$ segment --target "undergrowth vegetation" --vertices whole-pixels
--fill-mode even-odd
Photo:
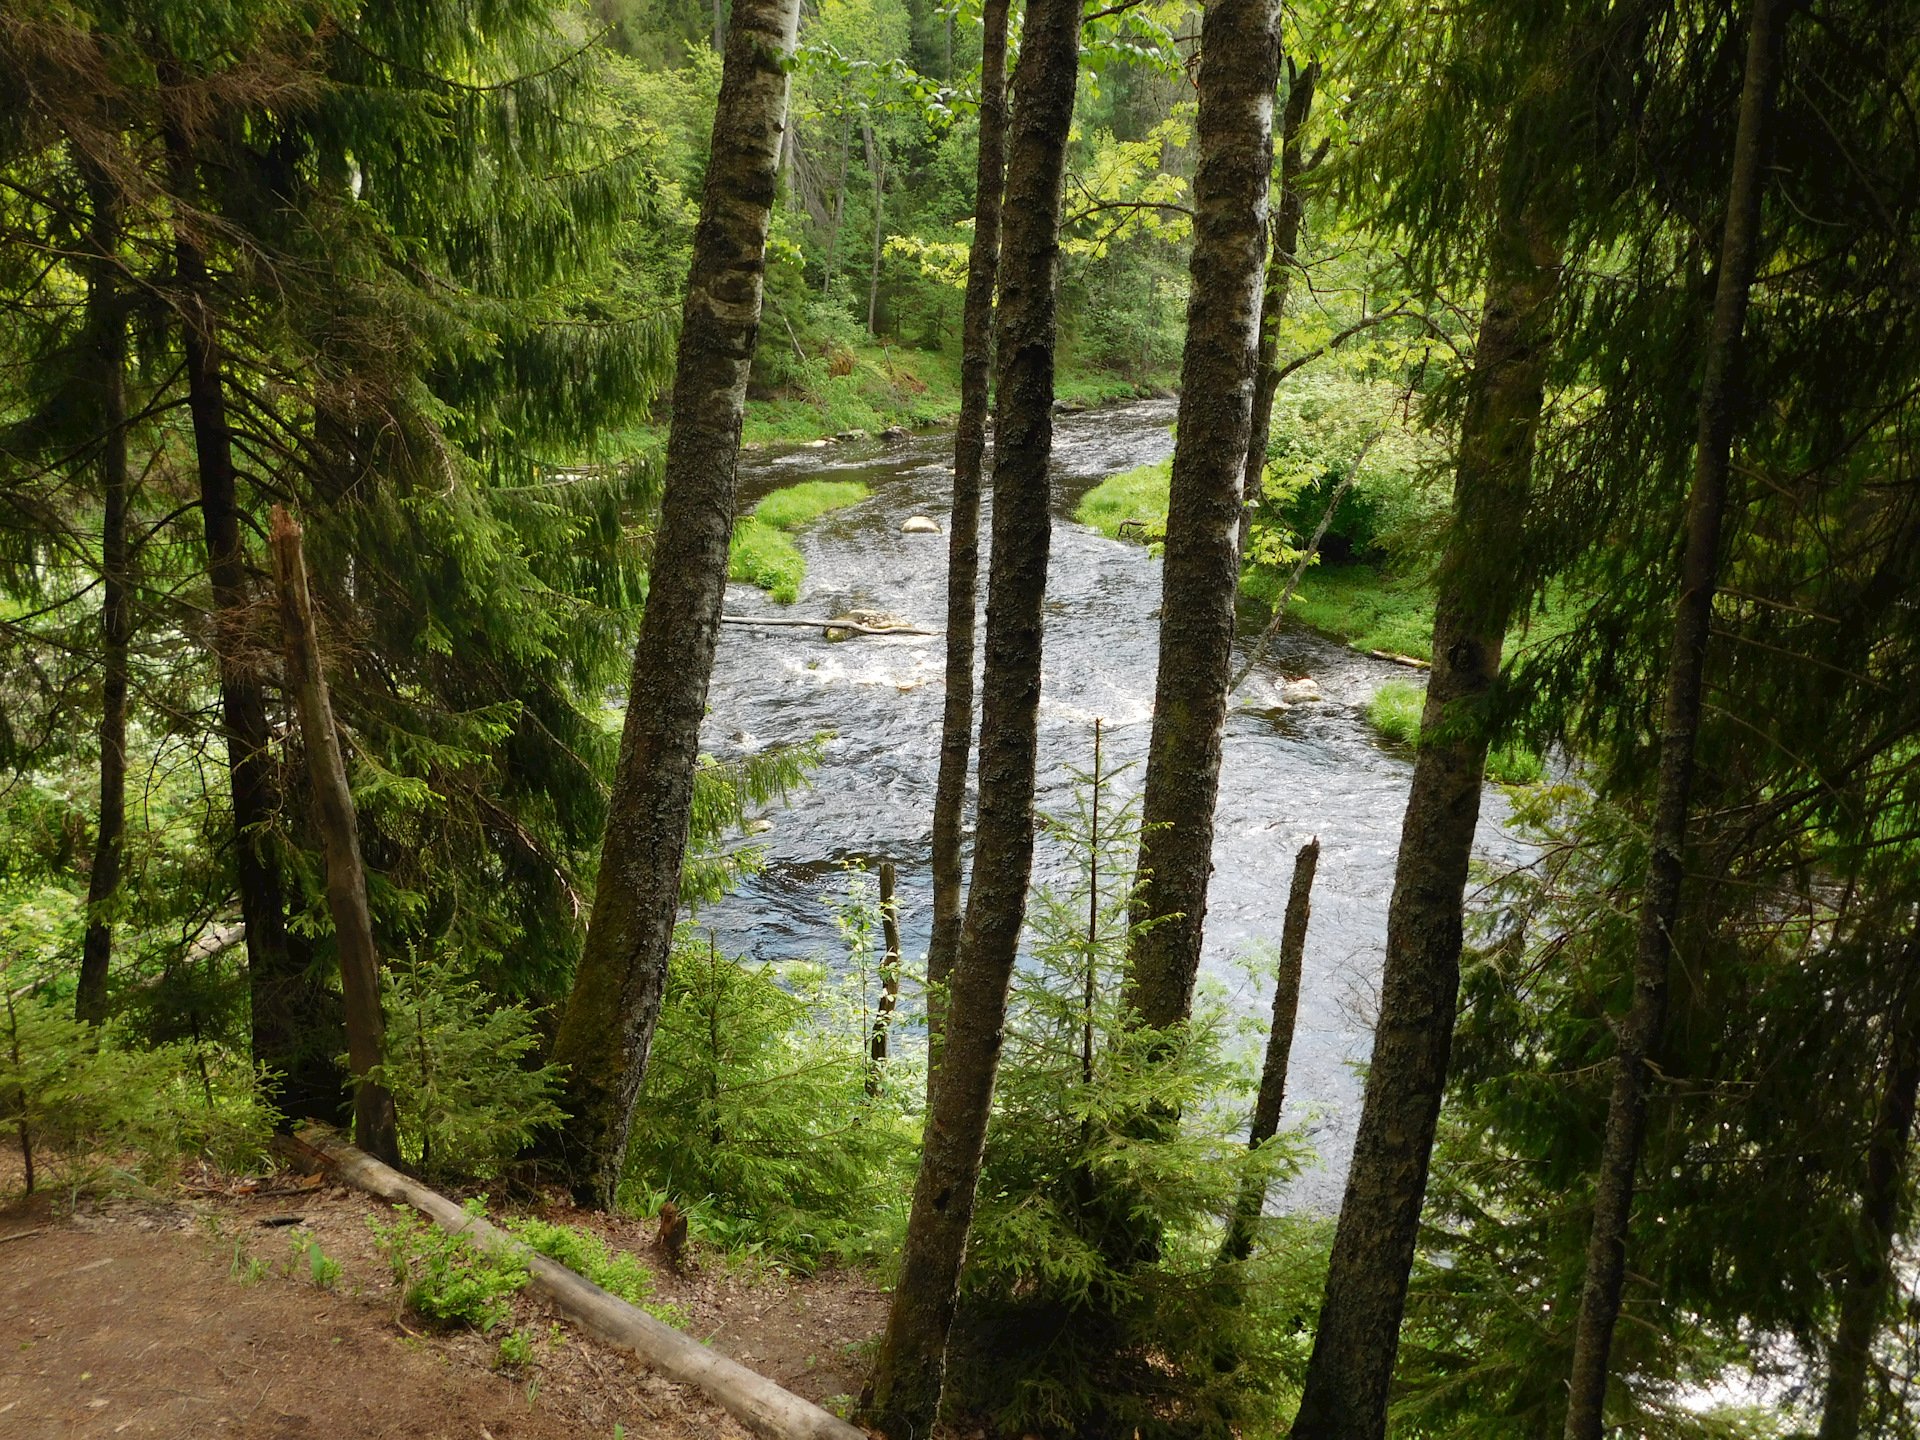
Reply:
[[[1367,714],[1370,722],[1385,738],[1397,744],[1412,747],[1418,743],[1426,691],[1423,686],[1404,681],[1393,681],[1381,686],[1368,703]],[[1542,780],[1546,766],[1538,753],[1517,742],[1506,742],[1490,749],[1486,761],[1486,774],[1493,780],[1506,785],[1530,785]]]

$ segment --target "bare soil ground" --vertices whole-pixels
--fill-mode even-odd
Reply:
[[[82,1202],[67,1214],[41,1196],[0,1209],[0,1434],[9,1437],[270,1437],[274,1440],[446,1437],[467,1440],[554,1440],[617,1435],[677,1440],[745,1440],[739,1425],[700,1393],[650,1374],[631,1357],[571,1331],[540,1301],[523,1293],[516,1301],[513,1327],[534,1339],[531,1364],[501,1368],[498,1331],[435,1333],[406,1314],[366,1222],[384,1207],[360,1193],[285,1174],[251,1182],[204,1174],[173,1197]],[[539,1211],[547,1218],[590,1224],[617,1248],[637,1251],[657,1275],[657,1298],[682,1306],[690,1333],[804,1396],[834,1408],[860,1389],[868,1344],[884,1323],[886,1297],[863,1272],[831,1272],[803,1278],[696,1257],[677,1275],[655,1251],[646,1222],[581,1215],[555,1203]],[[342,1268],[330,1289],[314,1285],[306,1251],[309,1239]],[[19,1175],[0,1172],[0,1195],[20,1195]]]

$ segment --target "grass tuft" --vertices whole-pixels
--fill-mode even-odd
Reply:
[[[729,578],[765,589],[778,604],[789,604],[796,600],[805,574],[805,561],[790,533],[831,511],[853,505],[866,498],[869,489],[862,482],[814,480],[783,488],[763,497],[751,514],[736,523],[730,549]]]

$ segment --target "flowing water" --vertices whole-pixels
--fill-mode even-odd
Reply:
[[[1231,962],[1257,942],[1279,940],[1295,852],[1310,834],[1322,840],[1284,1123],[1308,1127],[1321,1161],[1297,1179],[1284,1203],[1324,1211],[1337,1208],[1358,1108],[1401,819],[1412,767],[1405,756],[1382,747],[1363,711],[1377,686],[1411,673],[1295,627],[1285,627],[1241,690],[1226,726],[1204,972],[1229,987],[1234,1005],[1267,1016],[1272,997]],[[698,917],[727,950],[768,960],[832,955],[840,943],[824,897],[842,883],[838,867],[850,860],[896,862],[908,971],[923,963],[930,919],[930,828],[943,697],[944,640],[896,637],[827,642],[818,629],[723,627],[703,747],[721,758],[833,731],[811,790],[767,814],[766,870]],[[1069,767],[1089,764],[1094,720],[1101,718],[1113,762],[1144,761],[1151,723],[1161,565],[1144,547],[1113,541],[1070,519],[1079,499],[1101,479],[1171,454],[1172,401],[1152,401],[1059,418],[1053,458],[1054,521],[1044,655],[1038,808],[1068,810]],[[950,434],[745,457],[742,505],[780,486],[812,478],[860,479],[872,492],[862,504],[826,516],[799,538],[809,568],[798,602],[783,608],[752,587],[730,586],[728,613],[830,617],[854,606],[910,618],[930,631],[944,628],[946,536],[900,533],[901,521],[920,513],[944,524],[950,500]],[[1523,850],[1500,829],[1508,808],[1498,790],[1487,793],[1478,846],[1490,859],[1514,861]],[[1322,686],[1324,701],[1273,710],[1281,682],[1304,674]],[[1249,619],[1239,645],[1258,632]],[[1140,784],[1138,764],[1122,783]]]

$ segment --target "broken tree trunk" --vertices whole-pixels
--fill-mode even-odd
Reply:
[[[1316,836],[1298,851],[1285,917],[1269,1037],[1248,1140],[1248,1148],[1255,1151],[1277,1134],[1282,1111],[1302,978],[1304,950],[1310,914],[1310,897],[1321,846]],[[1255,1180],[1240,1195],[1223,1247],[1223,1259],[1242,1261],[1251,1253],[1254,1227],[1266,1202],[1266,1184]]]
[[[888,1057],[890,1028],[898,1000],[901,948],[895,887],[895,864],[890,860],[881,862],[879,869],[879,899],[885,950],[881,968],[882,992],[877,1008],[870,1039],[870,1061],[866,1083],[866,1093],[870,1096],[877,1094],[883,1069]]]
[[[524,1258],[529,1268],[531,1288],[592,1336],[632,1354],[666,1378],[700,1389],[763,1440],[865,1440],[863,1432],[593,1284],[560,1264],[536,1253],[485,1219],[470,1215],[454,1201],[409,1179],[317,1126],[279,1141],[279,1149],[297,1164],[321,1167],[334,1178],[375,1197],[411,1206],[450,1233],[466,1236],[482,1250]]]
[[[373,935],[355,810],[333,723],[330,699],[322,667],[302,551],[302,528],[282,506],[273,507],[270,539],[285,646],[286,684],[296,703],[313,797],[315,821],[325,848],[327,901],[333,921],[344,997],[350,1068],[355,1081],[354,1136],[360,1145],[389,1164],[398,1163],[395,1107],[389,1091],[370,1075],[384,1060],[384,1024],[381,1010],[378,957]]]

